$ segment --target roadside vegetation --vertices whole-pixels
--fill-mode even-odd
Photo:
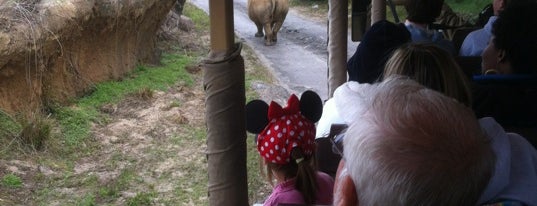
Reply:
[[[207,205],[207,165],[205,153],[204,94],[202,87],[202,73],[199,68],[199,63],[207,54],[209,19],[203,11],[187,3],[182,13],[194,22],[195,29],[188,34],[183,34],[179,40],[168,42],[159,66],[140,65],[120,81],[111,81],[97,84],[88,95],[73,101],[71,105],[63,106],[51,104],[46,112],[29,112],[11,115],[0,111],[0,205]],[[248,137],[248,174],[250,203],[261,202],[271,190],[259,173],[259,161],[253,136]],[[245,44],[243,51],[246,67],[247,99],[257,98],[258,94],[249,85],[261,82],[271,84],[271,76],[249,48]]]
[[[444,0],[453,10],[466,19],[471,22],[475,21],[480,11],[488,4],[492,3],[492,0]],[[326,15],[329,9],[328,4],[329,0],[290,0],[290,5],[296,8],[299,8],[300,11],[309,13],[322,19],[322,18],[326,19]],[[405,12],[403,6],[397,6],[397,11],[398,15],[401,20],[405,18]],[[387,10],[387,18],[393,21],[393,17],[388,7]],[[349,9],[351,8],[351,1],[349,1]],[[352,13],[349,10],[349,15]]]

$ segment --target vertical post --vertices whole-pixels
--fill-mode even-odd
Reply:
[[[234,44],[233,5],[233,0],[209,0],[210,19],[211,49],[209,56],[204,62],[203,66],[204,72],[204,87],[206,94],[206,107],[207,145],[208,179],[209,206],[248,206],[248,195],[246,157],[245,103],[245,80],[244,61],[241,55],[241,44]]]
[[[386,4],[385,0],[372,0],[371,17],[371,25],[381,20],[387,19],[386,18]]]
[[[348,1],[336,0],[329,0],[328,29],[328,97],[332,97],[333,93],[337,87],[346,82],[347,78],[346,66],[347,58],[347,48],[348,26]]]
[[[209,0],[210,29],[211,43],[211,50],[218,53],[227,51],[234,47],[234,29],[233,6],[233,0]]]

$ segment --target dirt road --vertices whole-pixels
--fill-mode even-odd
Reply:
[[[326,99],[328,95],[327,70],[327,21],[316,21],[299,14],[295,11],[291,9],[278,36],[278,43],[274,46],[268,47],[264,45],[263,39],[254,37],[256,30],[254,23],[248,18],[247,11],[247,0],[234,0],[234,23],[236,34],[240,39],[240,41],[252,47],[255,52],[265,65],[270,68],[278,80],[280,85],[290,92],[299,93],[309,89],[315,91],[320,95],[322,99]],[[208,0],[188,0],[193,4],[207,12],[209,11]],[[351,41],[349,36],[348,45],[348,58],[354,53],[357,43]]]

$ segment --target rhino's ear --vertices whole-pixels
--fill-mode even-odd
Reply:
[[[300,110],[302,114],[303,115],[308,119],[313,122],[317,122],[321,117],[323,108],[322,101],[318,94],[310,90],[306,90],[301,96],[300,103]]]
[[[246,115],[246,130],[251,133],[258,134],[263,131],[263,130],[266,126],[268,123],[268,108],[269,108],[268,104],[261,100],[253,100],[248,103],[247,104],[245,109]]]

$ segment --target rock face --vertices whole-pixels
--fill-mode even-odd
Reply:
[[[94,84],[106,80],[119,79],[126,73],[134,69],[137,63],[153,63],[159,59],[155,51],[156,33],[177,0],[67,0],[57,1],[23,0],[18,1],[0,0],[0,109],[9,113],[38,110],[49,105],[66,103],[74,97],[82,95],[91,90]]]

